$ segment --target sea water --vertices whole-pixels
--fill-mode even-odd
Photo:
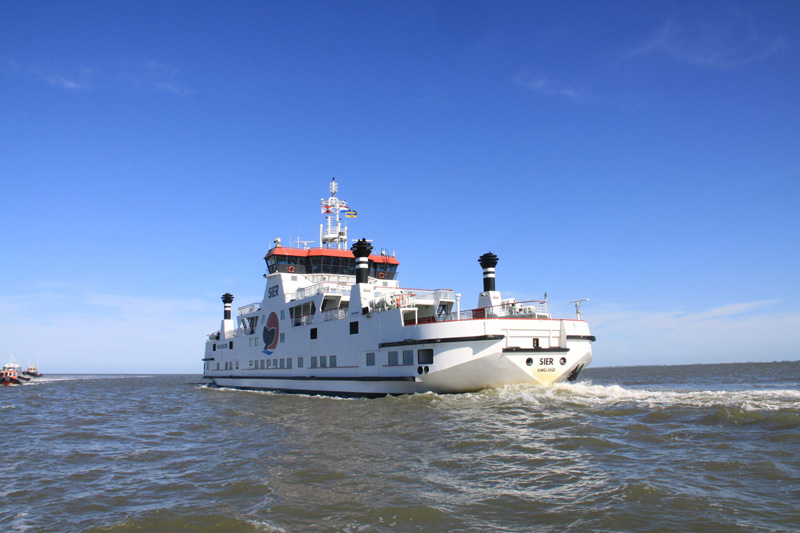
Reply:
[[[714,365],[587,368],[577,382],[545,389],[521,385],[458,395],[425,394],[375,399],[345,399],[214,389],[199,385],[200,376],[52,376],[21,386],[0,388],[2,475],[0,482],[0,531],[554,531],[799,531],[800,519],[800,362]]]

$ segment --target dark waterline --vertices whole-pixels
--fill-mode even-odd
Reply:
[[[428,394],[371,400],[316,397],[210,389],[197,385],[200,376],[47,376],[34,384],[0,389],[0,413],[4,420],[3,456],[13,469],[0,486],[0,529],[37,531],[132,530],[262,531],[326,530],[330,531],[447,530],[472,531],[796,531],[800,522],[800,362],[660,367],[590,368],[577,383],[546,389],[518,386],[463,395]]]

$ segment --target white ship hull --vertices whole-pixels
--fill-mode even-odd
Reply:
[[[525,366],[526,354],[505,355],[494,350],[489,353],[472,357],[454,357],[463,360],[445,368],[430,370],[428,374],[418,375],[415,369],[404,376],[360,376],[355,372],[347,372],[340,369],[319,369],[326,371],[303,375],[287,375],[276,370],[273,376],[253,374],[248,376],[242,373],[216,376],[211,371],[206,375],[216,386],[241,389],[343,396],[377,396],[409,394],[430,392],[437,393],[456,393],[476,391],[511,384],[528,384],[546,386],[565,381],[576,369],[586,367],[591,361],[591,350],[583,350],[583,356],[570,359],[570,363],[559,365],[557,357],[555,365],[538,365],[539,357],[533,359],[538,362],[534,368]],[[531,355],[542,355],[542,351]]]

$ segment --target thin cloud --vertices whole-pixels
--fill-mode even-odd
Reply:
[[[28,77],[55,87],[71,91],[75,91],[88,90],[94,88],[94,73],[92,69],[84,68],[66,72],[45,69],[38,66],[28,65],[23,65],[12,60],[7,60],[6,64],[14,70]]]
[[[672,21],[668,21],[652,32],[646,41],[634,48],[623,57],[623,61],[654,55],[663,55],[677,61],[703,67],[722,69],[731,69],[764,59],[776,53],[784,47],[785,41],[782,37],[766,36],[755,29],[751,23],[739,19],[715,25],[680,25]]]
[[[586,94],[575,87],[555,80],[545,75],[531,75],[524,72],[519,72],[514,78],[514,82],[518,85],[526,89],[539,94],[547,96],[551,96],[562,97],[575,102],[584,102],[588,99]]]
[[[176,69],[158,61],[150,61],[131,70],[123,75],[123,80],[130,85],[142,89],[147,89],[164,92],[183,97],[191,95],[194,92],[181,81],[181,72]]]
[[[132,68],[119,76],[125,85],[138,89],[146,89],[170,94],[182,97],[190,96],[193,92],[181,79],[181,71],[157,61],[151,61]],[[5,63],[12,69],[29,78],[69,91],[82,91],[94,89],[96,80],[106,81],[93,70],[88,68],[73,69],[73,71],[51,70],[31,65],[24,65],[12,60],[6,60]]]
[[[717,307],[703,312],[690,315],[686,315],[686,318],[699,320],[729,317],[746,314],[779,302],[776,300],[764,300],[760,301],[740,303]]]

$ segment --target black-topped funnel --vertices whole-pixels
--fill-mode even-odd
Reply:
[[[233,295],[229,293],[225,293],[221,298],[224,304],[224,320],[231,320],[231,305],[234,299]]]
[[[356,278],[356,283],[368,283],[369,271],[369,256],[372,250],[372,246],[364,237],[354,244],[351,248],[356,260],[356,268],[355,272]]]
[[[495,291],[495,268],[499,260],[495,254],[489,252],[482,255],[478,260],[483,270],[483,287],[484,292]]]

